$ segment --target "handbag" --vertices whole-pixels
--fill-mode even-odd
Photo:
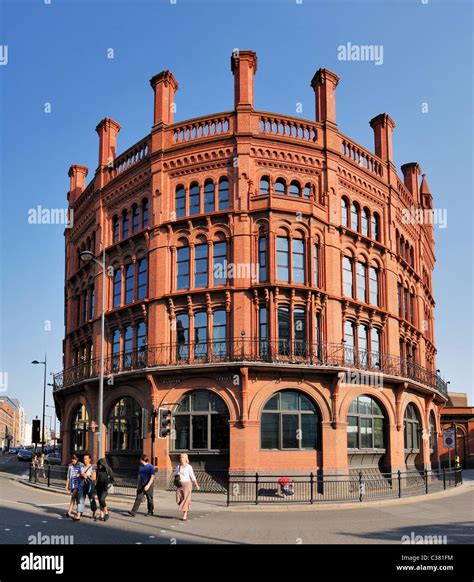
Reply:
[[[174,486],[177,486],[175,487],[180,488],[181,486],[181,479],[179,473],[179,472],[174,476]],[[179,471],[179,466],[178,465],[178,469]]]

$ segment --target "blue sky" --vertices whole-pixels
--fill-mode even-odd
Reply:
[[[91,177],[97,164],[98,142],[94,128],[103,117],[112,117],[123,126],[118,138],[120,152],[151,131],[154,98],[148,80],[160,70],[171,69],[181,86],[177,94],[177,121],[209,113],[231,110],[233,106],[233,83],[229,56],[234,48],[256,50],[259,59],[256,80],[256,108],[314,119],[314,95],[309,82],[319,66],[336,71],[341,78],[337,93],[337,117],[340,130],[373,151],[373,137],[368,122],[376,113],[387,112],[395,119],[394,156],[396,165],[417,160],[426,174],[437,207],[448,209],[448,228],[435,230],[437,263],[434,276],[438,365],[455,391],[469,391],[472,403],[472,72],[472,7],[470,1],[410,0],[393,2],[282,0],[224,1],[186,0],[50,0],[3,0],[0,22],[0,45],[8,45],[8,65],[0,66],[1,148],[1,354],[0,371],[8,372],[8,395],[21,399],[29,419],[42,412],[42,368],[29,363],[48,354],[48,371],[62,369],[64,240],[62,226],[28,224],[29,208],[65,208],[68,185],[67,171],[71,163],[88,165]],[[345,43],[383,45],[385,61],[379,67],[372,62],[339,62],[337,47]],[[114,59],[107,59],[107,49],[114,49]],[[296,103],[302,103],[303,112],[296,114]],[[428,103],[428,113],[421,113],[422,103]],[[45,103],[51,103],[51,113],[45,113]]]

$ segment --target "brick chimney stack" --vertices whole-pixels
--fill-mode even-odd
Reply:
[[[374,132],[374,140],[375,154],[383,160],[392,162],[393,158],[392,140],[393,130],[396,126],[392,118],[387,113],[382,113],[373,118],[370,122],[370,125]]]
[[[70,186],[68,196],[69,205],[73,206],[76,201],[85,189],[86,182],[86,178],[88,174],[88,169],[86,166],[78,165],[71,165],[68,172],[68,176],[70,177]]]
[[[328,122],[336,125],[336,104],[335,91],[339,81],[339,76],[328,69],[320,68],[315,74],[312,79],[311,84],[315,93],[316,122]]]
[[[117,135],[121,128],[121,126],[115,121],[109,118],[105,118],[96,126],[96,131],[99,136],[99,168],[103,166],[111,166],[116,157]]]
[[[154,125],[155,125],[161,122],[167,125],[173,124],[174,118],[175,105],[174,100],[175,93],[179,87],[177,80],[169,70],[166,70],[159,73],[150,79],[150,84],[154,91]]]
[[[247,50],[237,50],[232,53],[231,60],[231,69],[234,76],[234,106],[236,110],[247,109],[252,110],[254,106],[254,79],[257,68],[257,56],[255,52]]]
[[[412,163],[407,163],[401,166],[404,178],[404,183],[406,187],[412,195],[415,201],[419,202],[420,199],[419,194],[419,176],[421,172],[420,166],[415,162],[410,162]]]

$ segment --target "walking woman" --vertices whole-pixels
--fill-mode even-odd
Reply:
[[[92,513],[92,519],[96,521],[97,504],[95,498],[95,491],[96,469],[94,465],[92,464],[90,455],[86,452],[83,457],[84,465],[81,473],[84,501],[87,496],[89,500]]]
[[[84,505],[83,486],[82,480],[80,477],[84,465],[80,463],[77,456],[73,455],[71,458],[70,464],[68,468],[66,484],[66,490],[71,492],[71,498],[68,510],[65,515],[72,518],[76,521],[80,521],[80,516],[83,510]],[[76,503],[77,503],[77,514],[75,518],[72,513],[72,512]]]
[[[187,454],[180,454],[180,464],[176,467],[174,482],[177,487],[176,496],[176,501],[179,507],[179,509],[183,514],[182,520],[186,522],[189,513],[191,502],[191,498],[193,483],[198,491],[200,488],[198,484],[192,467],[189,463],[189,459]]]
[[[97,464],[96,479],[96,490],[99,502],[100,512],[99,520],[106,522],[109,518],[109,514],[106,502],[106,498],[112,487],[114,482],[114,475],[112,470],[108,464],[105,458],[103,458],[98,460]]]

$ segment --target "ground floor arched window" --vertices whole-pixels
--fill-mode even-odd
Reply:
[[[406,407],[404,415],[404,444],[405,450],[416,451],[420,450],[420,438],[421,424],[419,415],[414,404],[410,403]]]
[[[131,397],[126,396],[116,401],[110,410],[107,421],[108,451],[137,451],[142,450],[141,423],[142,410],[137,401]]]
[[[71,432],[71,452],[74,453],[87,451],[88,441],[87,435],[89,427],[89,415],[86,406],[83,404],[77,407],[72,417]]]
[[[186,394],[180,401],[173,415],[172,447],[174,451],[223,451],[229,449],[229,414],[226,404],[220,396],[208,390],[196,390]]]
[[[347,445],[348,449],[386,449],[386,438],[385,433],[386,417],[380,405],[372,398],[366,395],[361,395],[354,399],[349,408],[347,419]]]
[[[261,448],[265,450],[311,449],[319,449],[319,412],[316,406],[307,396],[300,392],[291,390],[283,390],[273,395],[264,406],[261,417]]]

